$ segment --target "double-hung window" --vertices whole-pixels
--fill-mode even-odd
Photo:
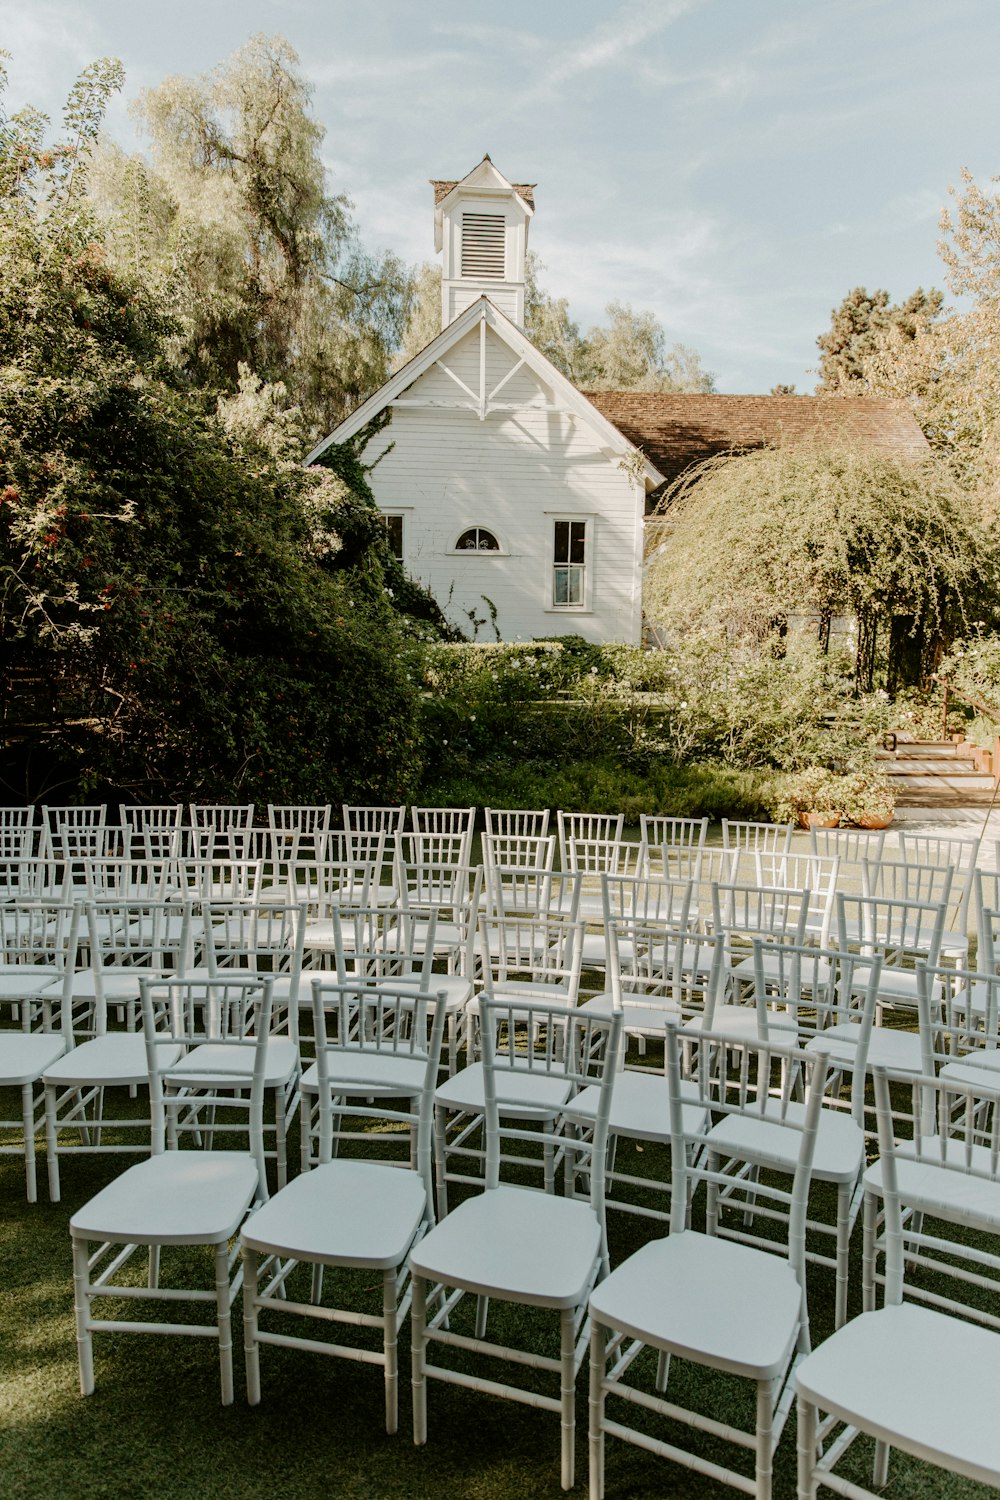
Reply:
[[[586,602],[587,524],[585,520],[554,520],[553,575],[553,606],[558,607],[584,607]]]

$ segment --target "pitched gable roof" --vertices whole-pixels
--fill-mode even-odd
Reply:
[[[928,454],[928,443],[908,406],[903,401],[874,397],[755,396],[604,391],[583,393],[663,474],[668,485],[688,469],[707,458],[726,452],[801,442],[855,442],[916,460]]]
[[[665,476],[616,425],[601,413],[535,346],[520,328],[484,295],[473,302],[422,350],[402,367],[377,391],[357,408],[327,437],[315,446],[305,460],[307,466],[313,464],[331,444],[347,441],[377,416],[480,323],[498,336],[529,369],[552,391],[564,410],[590,428],[600,440],[602,450],[607,456],[638,464],[638,476],[648,491],[662,485]]]
[[[434,191],[434,203],[435,209],[453,189],[459,185],[460,180],[448,181],[431,179],[430,183]],[[525,202],[529,208],[534,209],[533,191],[536,184],[511,183],[511,187]]]

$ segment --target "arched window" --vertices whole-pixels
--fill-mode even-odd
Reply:
[[[466,529],[459,537],[455,545],[455,551],[471,550],[500,552],[500,548],[498,540],[492,532],[482,527],[477,526]]]

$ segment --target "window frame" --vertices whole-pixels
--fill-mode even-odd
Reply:
[[[567,512],[563,513],[549,513],[548,518],[551,524],[548,546],[548,574],[546,611],[560,614],[592,612],[593,557],[593,534],[592,517],[585,514]],[[569,555],[565,561],[557,561],[557,527],[562,524],[583,526],[583,562],[577,563],[572,562],[573,548],[573,535],[571,529],[568,535],[568,549]],[[557,572],[559,568],[578,570],[581,581],[580,598],[574,601],[560,602],[557,598]]]
[[[381,509],[380,513],[385,523],[387,541],[391,553],[401,565],[405,565],[407,536],[408,527],[406,511],[402,509]],[[389,525],[389,521],[399,521],[400,549],[398,553],[392,547]]]
[[[495,526],[474,522],[462,524],[458,529],[456,540],[447,550],[449,556],[460,557],[495,558],[510,555],[504,538]],[[458,547],[457,542],[471,531],[486,532],[495,540],[496,548],[480,548]]]

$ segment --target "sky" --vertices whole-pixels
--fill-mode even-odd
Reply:
[[[78,70],[98,56],[119,56],[127,70],[126,89],[109,110],[108,130],[128,150],[142,149],[127,102],[168,75],[208,73],[256,32],[286,37],[298,51],[320,121],[331,188],[352,199],[361,236],[371,249],[391,249],[411,263],[434,259],[431,178],[462,178],[487,152],[508,179],[538,183],[529,243],[544,265],[539,281],[552,295],[569,297],[571,315],[585,328],[601,320],[612,298],[656,313],[670,341],[695,347],[722,392],[765,392],[780,381],[811,392],[818,358],[815,341],[846,292],[859,284],[903,299],[918,286],[943,285],[937,219],[964,167],[985,185],[1000,169],[999,0],[612,0],[464,0],[270,0],[0,0],[0,45],[11,53],[8,109],[30,101],[57,119]]]

